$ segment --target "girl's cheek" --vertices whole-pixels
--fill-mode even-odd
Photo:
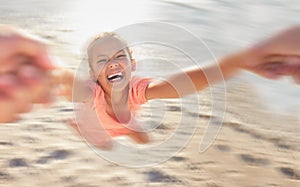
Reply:
[[[105,68],[107,68],[103,65],[99,65],[95,67],[93,73],[93,77],[94,75],[95,80],[99,78],[101,76],[105,75]]]

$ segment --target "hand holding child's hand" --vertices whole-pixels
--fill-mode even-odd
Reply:
[[[0,25],[0,107],[1,111],[0,118],[0,122],[10,122],[16,120],[21,112],[27,112],[31,109],[32,103],[47,103],[50,99],[49,88],[50,82],[49,75],[50,75],[49,71],[55,68],[53,63],[49,59],[46,47],[39,39],[25,33],[19,29],[8,26]]]
[[[57,68],[56,70],[52,71],[51,78],[52,83],[53,87],[55,84],[56,95],[62,96],[66,98],[68,101],[72,101],[73,91],[73,85],[75,78],[75,74],[72,72],[68,70]]]
[[[296,56],[300,56],[300,26],[296,26],[282,31],[270,38],[262,42],[261,42],[254,46],[254,50],[258,53],[265,56],[274,55]]]
[[[264,77],[271,79],[276,79],[282,76],[291,76],[295,81],[295,82],[299,83],[300,71],[300,26],[285,30],[274,36],[264,41],[259,43],[251,48],[247,52],[247,60],[246,69],[251,71]]]
[[[266,57],[265,63],[262,64],[256,67],[257,71],[262,72],[263,76],[264,76],[270,79],[275,79],[279,78],[283,76],[289,76],[294,79],[295,82],[299,84],[300,82],[300,56],[271,56],[267,58]]]

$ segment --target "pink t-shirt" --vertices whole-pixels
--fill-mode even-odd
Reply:
[[[106,101],[104,97],[104,92],[102,88],[98,85],[96,85],[94,92],[94,104],[96,112],[97,112],[98,118],[103,128],[112,136],[116,136],[129,134],[133,131],[124,126],[124,125],[118,122],[109,116],[106,111]],[[141,105],[147,102],[147,100],[145,96],[145,93],[146,89],[151,81],[151,79],[145,78],[132,77],[132,78],[129,84],[129,93],[128,102],[130,110],[134,116],[134,112],[139,109]]]

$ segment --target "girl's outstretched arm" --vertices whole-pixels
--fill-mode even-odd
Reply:
[[[157,81],[150,84],[146,92],[146,99],[167,98],[179,98],[203,89],[210,85],[229,78],[234,75],[240,70],[246,70],[257,74],[263,77],[271,79],[279,78],[282,76],[291,76],[298,84],[300,81],[300,26],[295,26],[282,31],[251,47],[220,59],[217,64],[202,68],[197,67],[180,73],[175,74],[162,81]]]
[[[244,69],[243,65],[247,55],[248,55],[246,51],[243,51],[238,53],[228,56],[219,60],[219,62],[209,66],[202,68],[198,67],[192,68],[183,72],[177,73],[169,77],[162,81],[155,81],[150,84],[146,91],[146,97],[149,101],[150,99],[165,98],[179,98],[203,89],[211,85],[227,79],[231,77],[236,74],[239,70]]]
[[[58,93],[58,95],[65,97],[68,101],[79,102],[86,102],[92,100],[93,90],[89,84],[88,80],[81,79],[80,77],[76,77],[75,73],[71,71],[62,68],[58,68],[52,72],[52,85],[57,87]]]

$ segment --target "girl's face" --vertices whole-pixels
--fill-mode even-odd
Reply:
[[[103,90],[109,93],[113,91],[120,91],[126,88],[130,80],[131,76],[131,71],[135,69],[135,62],[132,58],[131,60],[128,52],[126,44],[117,38],[112,36],[108,36],[110,37],[105,37],[96,41],[91,50],[91,56],[92,72],[94,76],[98,81],[102,87]]]

